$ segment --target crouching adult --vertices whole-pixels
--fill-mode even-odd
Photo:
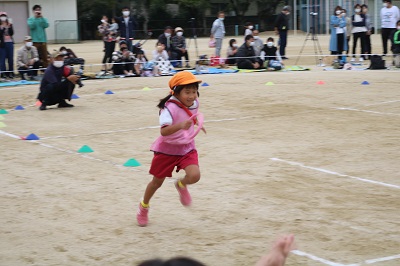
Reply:
[[[56,52],[51,55],[50,63],[45,72],[40,85],[40,92],[38,96],[38,100],[42,103],[39,109],[42,110],[46,110],[48,106],[58,104],[58,108],[69,108],[74,106],[66,102],[66,99],[70,101],[76,84],[79,78],[79,76],[73,74],[73,70],[69,67],[64,65],[64,55],[58,52]]]
[[[29,77],[30,80],[34,80],[34,77],[37,76],[38,69],[40,64],[39,62],[39,58],[37,48],[32,44],[32,40],[31,36],[25,36],[25,44],[18,50],[17,55],[17,60],[18,70],[20,74],[21,78],[21,80],[25,80],[26,79],[25,74],[27,73]]]
[[[239,48],[236,54],[237,60],[237,67],[240,69],[259,69],[263,68],[263,64],[262,60],[255,55],[255,52],[253,47],[254,45],[254,38],[252,35],[248,35],[245,37],[245,41],[243,45],[239,47]]]

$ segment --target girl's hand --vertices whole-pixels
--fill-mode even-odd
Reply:
[[[187,120],[180,123],[180,128],[186,130],[188,130],[191,126],[193,121],[191,120]]]

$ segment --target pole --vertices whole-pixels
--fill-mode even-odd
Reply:
[[[297,36],[297,18],[298,20],[297,15],[297,0],[294,0],[293,6],[294,18],[294,35]]]

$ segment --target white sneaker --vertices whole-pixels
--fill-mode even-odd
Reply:
[[[355,58],[353,57],[351,60],[351,62],[355,62]]]
[[[360,56],[359,61],[360,63],[364,61],[365,60],[361,57]]]

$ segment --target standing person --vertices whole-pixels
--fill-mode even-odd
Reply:
[[[353,29],[352,27],[353,40],[352,57],[351,62],[355,62],[356,48],[358,39],[360,39],[361,45],[361,54],[365,54],[365,38],[367,30],[366,25],[365,15],[362,13],[361,6],[360,4],[356,4],[354,7],[354,11],[355,13],[352,17],[352,23]],[[359,60],[359,62],[363,62],[363,60],[364,60],[362,55],[360,55]]]
[[[104,48],[104,56],[102,61],[104,69],[101,71],[106,71],[111,70],[107,68],[107,62],[110,63],[112,62],[112,54],[115,50],[116,36],[110,32],[110,25],[108,22],[108,18],[107,16],[103,16],[101,22],[102,22],[98,27],[98,29],[99,33],[103,35]]]
[[[58,52],[52,54],[50,61],[51,63],[45,71],[44,75],[41,81],[40,88],[40,92],[38,96],[38,100],[42,103],[38,110],[46,110],[48,105],[53,105],[58,104],[58,108],[67,108],[74,107],[73,105],[66,102],[65,99],[71,100],[72,93],[79,78],[79,76],[75,75],[70,67],[64,65],[64,55]]]
[[[177,64],[181,64],[181,60],[184,56],[186,64],[185,67],[190,69],[188,52],[186,46],[186,41],[184,36],[183,35],[183,30],[181,27],[177,27],[176,29],[175,27],[175,35],[171,38],[172,44],[172,59],[175,60],[179,60]]]
[[[346,55],[348,55],[350,50],[349,45],[349,43],[351,36],[352,22],[350,17],[348,16],[347,15],[347,11],[348,10],[344,9],[342,11],[342,16],[345,18],[346,22],[346,28],[345,26],[346,34],[346,44],[348,49],[346,51]]]
[[[289,27],[289,22],[290,16],[289,18],[290,12],[290,7],[288,6],[284,6],[281,12],[277,17],[275,21],[275,26],[274,24],[276,34],[279,35],[279,50],[282,57],[282,59],[288,59],[285,55],[285,49],[287,45],[287,34]]]
[[[27,73],[29,77],[30,80],[34,80],[34,77],[38,75],[37,74],[39,66],[39,60],[37,48],[33,45],[31,36],[25,36],[25,42],[23,46],[17,51],[17,62],[18,70],[20,74],[21,78],[21,80],[25,80],[25,73]]]
[[[383,3],[383,8],[382,8],[380,13],[381,19],[381,35],[383,47],[383,55],[386,55],[388,51],[387,44],[389,39],[392,41],[391,37],[394,32],[396,29],[396,24],[397,22],[400,18],[400,11],[398,7],[393,5],[391,0],[384,0]]]
[[[160,110],[159,120],[161,128],[160,132],[161,134],[152,145],[151,150],[155,153],[152,162],[149,173],[154,176],[146,188],[143,199],[139,204],[139,208],[137,212],[137,221],[140,226],[146,226],[148,222],[149,203],[154,194],[162,185],[166,177],[172,177],[172,172],[176,166],[178,173],[182,168],[185,172],[185,177],[176,181],[175,186],[180,196],[180,200],[183,206],[190,206],[192,201],[191,196],[186,186],[196,183],[200,180],[200,172],[198,160],[198,154],[195,145],[194,139],[188,140],[186,145],[172,140],[184,136],[186,132],[194,133],[194,126],[197,122],[196,118],[192,118],[193,114],[197,114],[199,109],[198,92],[200,81],[194,75],[187,71],[182,71],[173,76],[169,82],[170,93],[163,99],[159,102],[158,106]]]
[[[374,32],[374,29],[371,17],[368,13],[368,5],[364,4],[360,7],[362,8],[362,12],[365,16],[367,32],[366,31],[365,42],[365,49],[364,54],[368,54],[366,55],[364,55],[364,59],[369,59],[372,52],[371,38],[371,34],[375,33]]]
[[[336,6],[334,13],[331,17],[330,20],[331,31],[330,46],[330,50],[332,55],[338,55],[338,60],[342,60],[342,52],[348,50],[347,43],[345,35],[346,29],[346,20],[343,16],[342,9],[340,6]]]
[[[254,45],[253,47],[255,52],[255,56],[259,57],[263,48],[264,44],[262,40],[259,35],[259,30],[255,30],[257,29],[253,30],[253,34],[252,34],[254,38]]]
[[[14,78],[14,46],[13,37],[12,37],[14,33],[12,23],[8,19],[6,12],[0,12],[0,70],[2,78]],[[7,71],[6,60],[7,61],[8,69]]]
[[[27,22],[30,29],[30,35],[32,36],[33,44],[38,50],[39,57],[41,64],[45,69],[48,65],[48,59],[47,42],[47,38],[45,29],[49,27],[49,24],[47,19],[42,16],[42,10],[40,5],[34,5],[33,8],[34,16],[29,18]]]
[[[219,11],[218,14],[218,18],[214,21],[212,26],[211,31],[210,39],[214,39],[215,41],[215,56],[220,56],[220,54],[222,47],[222,42],[225,35],[225,28],[224,23],[225,15],[224,11]]]
[[[129,7],[123,7],[122,10],[122,17],[120,17],[118,21],[120,34],[121,39],[125,39],[127,43],[129,51],[133,51],[132,43],[135,36],[135,31],[136,31],[138,27],[136,19],[132,16]]]
[[[252,22],[248,22],[245,24],[245,28],[244,37],[246,37],[248,35],[253,35],[253,31],[254,27]]]
[[[237,67],[240,69],[259,69],[263,68],[261,59],[256,57],[255,54],[253,46],[254,46],[254,37],[251,35],[247,35],[245,38],[245,43],[239,47],[239,48],[236,54],[237,60]]]

